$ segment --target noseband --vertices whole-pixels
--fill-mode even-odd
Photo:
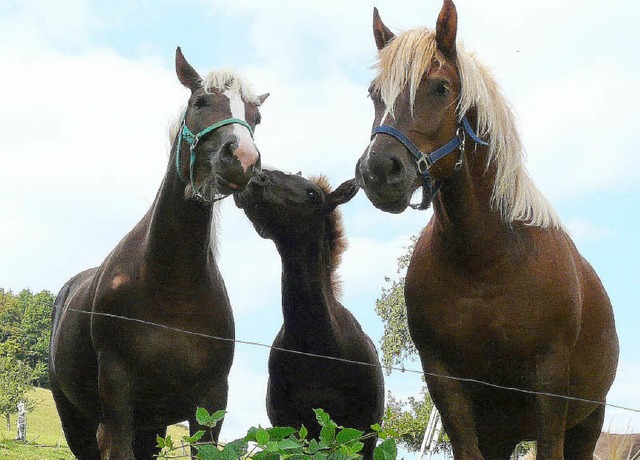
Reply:
[[[182,140],[190,144],[190,160],[189,164],[190,180],[192,190],[196,193],[193,168],[196,156],[195,149],[201,138],[209,133],[229,124],[239,124],[247,128],[253,139],[253,131],[251,127],[246,121],[236,118],[228,118],[215,123],[195,134],[186,126],[186,111],[180,126],[176,151],[176,166],[178,174],[181,180],[186,183],[186,182],[181,172],[180,160],[180,156]]]
[[[461,150],[461,157],[456,166],[456,171],[461,165],[464,152],[464,144],[467,133],[475,143],[484,146],[489,145],[489,143],[481,139],[474,131],[465,115],[458,124],[456,135],[449,142],[432,152],[428,154],[423,153],[404,133],[394,127],[387,125],[382,125],[375,128],[372,133],[372,137],[379,133],[390,135],[400,142],[411,154],[415,158],[418,170],[422,177],[422,185],[423,193],[422,202],[418,205],[410,205],[415,209],[423,210],[429,208],[433,195],[439,190],[441,183],[434,183],[430,174],[429,169],[433,164],[458,148]]]

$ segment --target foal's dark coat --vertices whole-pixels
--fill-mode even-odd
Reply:
[[[176,154],[173,148],[166,175],[151,209],[117,246],[100,266],[78,274],[63,287],[55,303],[50,350],[49,370],[52,391],[69,446],[78,459],[151,459],[156,451],[156,435],[165,433],[167,425],[188,419],[194,431],[198,428],[194,418],[197,405],[210,411],[226,408],[227,378],[234,352],[233,342],[208,339],[142,323],[149,322],[197,333],[234,339],[234,322],[225,287],[211,249],[212,203],[194,199],[184,199],[189,187],[179,176],[177,166],[183,170],[182,176],[189,178],[189,146],[183,141],[180,164],[176,166]],[[239,148],[232,126],[225,126],[203,138],[196,149],[194,185],[201,190],[229,192],[242,189],[259,166],[258,152],[253,145]],[[176,60],[177,77],[192,91],[184,120],[194,133],[230,116],[228,97],[220,90],[202,88],[201,79],[178,50]],[[245,102],[247,115],[257,111],[257,103]],[[132,318],[133,322],[105,315]],[[247,117],[247,121],[255,128],[255,122]],[[217,438],[220,426],[212,435]]]
[[[273,240],[282,259],[282,300],[284,323],[273,343],[275,347],[369,363],[370,367],[272,350],[269,360],[269,380],[267,396],[267,411],[273,426],[306,426],[313,437],[319,436],[319,427],[312,408],[321,408],[327,411],[338,424],[369,432],[371,425],[381,420],[384,403],[384,381],[375,346],[351,313],[336,300],[334,273],[345,245],[337,206],[351,199],[357,191],[352,181],[346,182],[331,193],[325,179],[310,181],[298,175],[288,175],[278,171],[264,171],[240,194],[236,195],[236,202],[244,211],[262,237]],[[375,444],[374,438],[367,441],[363,452],[366,458],[371,458]]]

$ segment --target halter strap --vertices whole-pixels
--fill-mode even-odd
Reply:
[[[215,123],[195,134],[186,126],[186,113],[185,111],[181,124],[176,150],[176,169],[181,180],[186,183],[181,171],[180,160],[180,156],[182,140],[190,144],[190,159],[189,163],[190,181],[192,189],[195,194],[194,173],[193,168],[196,156],[195,149],[201,138],[207,134],[216,130],[221,127],[231,124],[238,124],[246,127],[249,131],[253,139],[253,130],[249,124],[244,120],[236,118],[228,118]]]
[[[382,125],[375,128],[372,132],[372,137],[379,133],[390,135],[400,142],[411,154],[415,158],[418,170],[423,178],[422,189],[423,187],[423,198],[421,204],[417,206],[417,209],[428,209],[433,196],[440,189],[440,183],[435,184],[430,175],[429,170],[433,164],[461,146],[464,148],[464,133],[468,134],[472,140],[478,144],[486,146],[490,144],[481,139],[475,132],[471,126],[465,114],[458,125],[458,129],[454,138],[434,151],[428,154],[423,153],[407,136],[395,127],[387,125]]]

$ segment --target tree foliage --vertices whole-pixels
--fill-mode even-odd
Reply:
[[[36,294],[26,289],[15,295],[0,289],[0,355],[11,356],[31,369],[31,383],[37,386],[48,387],[47,367],[49,343],[51,328],[51,313],[55,297],[48,291],[42,291]]]
[[[376,312],[383,322],[384,329],[381,341],[382,363],[388,375],[394,367],[404,367],[405,361],[415,361],[418,357],[417,351],[408,331],[406,307],[404,296],[404,287],[406,271],[418,238],[414,236],[402,255],[397,259],[397,269],[398,279],[384,278],[388,286],[382,288],[382,296],[376,300]],[[398,433],[398,442],[404,446],[410,451],[419,451],[433,406],[431,399],[424,385],[420,395],[403,400],[397,399],[389,391],[385,423],[390,429]],[[440,450],[449,451],[445,432],[442,432],[438,444]]]
[[[417,356],[417,351],[408,331],[406,308],[404,297],[405,274],[418,237],[412,237],[410,245],[406,249],[405,253],[398,258],[398,269],[399,279],[395,280],[385,276],[385,282],[391,286],[382,288],[382,295],[376,302],[375,311],[382,320],[384,327],[384,332],[381,340],[382,364],[388,375],[394,366],[403,366],[406,360],[415,360]]]
[[[17,412],[17,404],[21,401],[25,402],[28,410],[32,409],[34,403],[28,400],[26,393],[31,387],[30,383],[32,379],[33,370],[23,362],[19,360],[14,356],[10,354],[0,356],[0,413],[7,419],[7,429],[11,429],[10,424],[10,416]]]

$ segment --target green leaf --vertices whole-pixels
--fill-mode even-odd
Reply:
[[[357,442],[353,442],[348,445],[349,449],[349,453],[352,455],[358,454],[363,448],[365,443],[358,441]]]
[[[199,430],[192,436],[188,436],[184,435],[182,439],[186,442],[191,443],[195,443],[199,441],[205,433],[205,431],[203,430]]]
[[[255,434],[255,438],[257,443],[262,446],[266,446],[270,439],[270,436],[268,432],[263,428],[259,427],[256,431]]]
[[[337,433],[336,440],[338,444],[344,444],[359,438],[363,435],[363,432],[356,429],[350,428],[344,428]]]
[[[394,439],[390,439],[386,440],[374,449],[374,460],[395,460],[397,456],[397,447]]]
[[[335,438],[335,427],[329,426],[323,426],[320,433],[320,444],[325,447],[333,445]]]
[[[209,414],[206,408],[198,407],[196,413],[196,419],[200,425],[212,428],[216,426],[218,422],[224,418],[226,411],[222,410],[219,410],[212,414]]]
[[[226,443],[223,450],[231,450],[235,453],[238,458],[243,456],[247,452],[248,448],[248,443],[242,438]]]
[[[308,435],[308,431],[304,425],[303,423],[299,431],[299,438],[302,439],[306,439],[307,435]]]
[[[249,442],[257,442],[256,439],[256,434],[258,430],[259,429],[255,427],[251,427],[247,432],[247,435],[244,437],[244,441]]]
[[[327,460],[328,455],[324,452],[320,451],[313,454],[312,459],[313,460]]]
[[[270,440],[270,441],[266,443],[265,450],[269,452],[276,453],[278,452],[278,441],[272,440]]]
[[[278,450],[284,451],[291,450],[297,450],[302,451],[302,446],[299,441],[294,440],[296,439],[288,438],[290,439],[285,439],[278,442],[277,445]]]
[[[197,447],[198,451],[196,457],[197,459],[206,460],[219,460],[222,455],[216,446],[209,444],[204,444]]]
[[[291,435],[297,431],[293,428],[287,427],[274,427],[267,429],[268,434],[269,432],[270,439],[277,440],[281,440]]]
[[[322,409],[313,409],[316,415],[316,418],[321,427],[329,426],[330,427],[337,427],[337,424],[331,420],[330,415],[327,413]]]
[[[217,423],[223,419],[224,419],[226,412],[225,410],[218,410],[211,416],[212,420]]]
[[[316,439],[311,439],[309,442],[309,444],[308,449],[311,454],[313,454],[319,451],[321,447]]]

